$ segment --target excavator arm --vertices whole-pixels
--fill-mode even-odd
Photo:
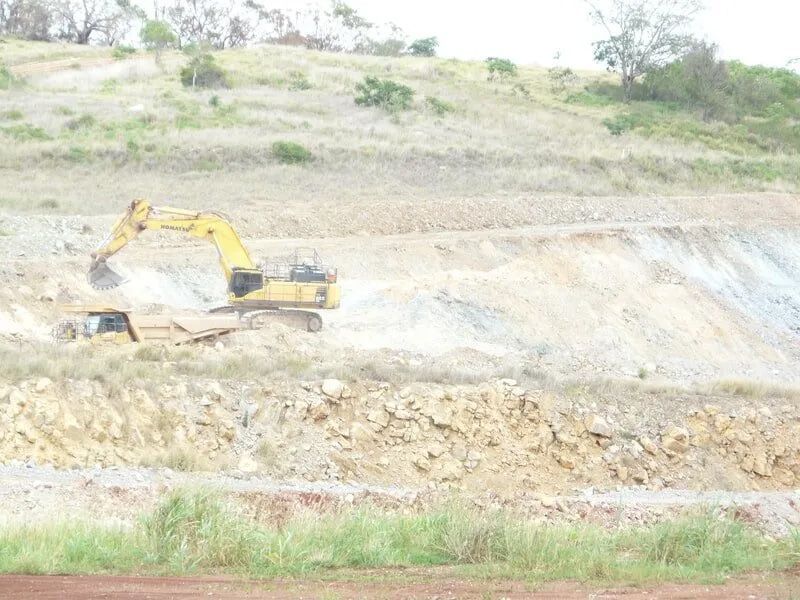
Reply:
[[[233,227],[222,215],[212,212],[194,212],[167,207],[159,208],[151,206],[146,200],[139,199],[133,201],[125,213],[117,220],[108,236],[92,254],[93,261],[88,274],[89,284],[98,289],[107,289],[115,287],[124,282],[124,278],[115,272],[106,264],[106,260],[115,254],[145,230],[166,230],[182,232],[194,237],[206,240],[214,244],[227,281],[230,286],[235,270],[256,270],[257,268]]]

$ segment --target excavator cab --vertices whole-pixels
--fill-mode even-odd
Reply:
[[[241,298],[252,292],[260,290],[264,287],[264,273],[259,269],[237,269],[233,269],[229,284],[229,292],[233,294],[235,298]]]

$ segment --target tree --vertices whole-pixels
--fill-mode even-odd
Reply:
[[[605,0],[601,6],[600,0],[585,0],[591,10],[590,14],[594,21],[605,29],[608,37],[594,43],[594,56],[597,61],[605,63],[609,69],[620,73],[625,102],[631,101],[634,83],[639,77],[660,67],[680,56],[689,48],[693,39],[684,31],[702,7],[700,0]]]
[[[438,38],[434,36],[434,37],[423,38],[415,40],[408,46],[407,53],[413,56],[427,57],[431,57],[435,56],[439,45]]]
[[[174,46],[177,42],[177,38],[167,22],[156,20],[147,20],[141,30],[140,37],[142,43],[147,49],[155,52],[156,62],[160,64],[162,52],[166,49]]]
[[[213,0],[177,0],[166,9],[166,19],[176,34],[179,48],[190,43],[201,44],[205,42],[217,48],[222,34],[223,11]]]
[[[503,80],[517,75],[517,65],[510,60],[504,58],[490,57],[485,60],[489,74],[489,79],[492,80],[496,78]]]
[[[717,58],[717,45],[697,41],[681,58],[660,69],[645,75],[643,88],[651,99],[678,103],[687,107],[700,110],[704,120],[720,117],[727,111],[729,103],[728,95],[731,90],[731,80],[727,64]]]
[[[112,45],[126,33],[134,16],[141,15],[141,11],[128,0],[54,0],[52,9],[52,13],[59,29],[58,37],[79,44],[88,44],[95,34],[102,36],[105,44]]]
[[[313,25],[311,31],[304,36],[306,47],[315,50],[338,52],[355,49],[365,42],[367,38],[367,33],[374,25],[364,18],[353,8],[341,0],[332,0],[329,9],[311,8],[308,16]]]
[[[43,0],[0,0],[0,35],[6,35],[28,40],[41,41],[47,41],[51,39],[51,31],[52,19],[50,9]]]

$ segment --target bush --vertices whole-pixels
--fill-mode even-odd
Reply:
[[[489,79],[493,79],[497,78],[504,79],[517,76],[517,65],[508,59],[492,57],[485,59],[489,73]]]
[[[551,91],[555,93],[559,93],[564,91],[572,84],[577,81],[577,77],[571,68],[557,67],[548,68],[548,78],[551,83]]]
[[[409,109],[413,100],[414,92],[410,87],[390,80],[384,80],[371,76],[366,76],[363,82],[356,84],[355,104],[362,106],[373,106],[380,107],[390,112],[395,112]]]
[[[136,53],[137,51],[135,47],[124,45],[116,46],[112,51],[112,57],[117,60],[126,58],[131,55]]]
[[[456,109],[452,104],[432,96],[427,96],[425,99],[427,107],[441,117],[445,116],[448,113],[452,112]]]
[[[430,37],[428,38],[422,38],[414,41],[407,47],[407,53],[413,56],[426,57],[431,57],[435,56],[439,43],[437,37]]]
[[[20,120],[24,118],[24,114],[20,111],[15,109],[4,111],[4,112],[0,113],[0,118],[8,120]]]
[[[66,128],[72,131],[86,130],[91,128],[96,124],[96,120],[91,114],[84,114],[77,118],[68,120],[65,124]]]
[[[5,90],[9,89],[16,83],[16,79],[5,65],[0,64],[0,89]]]
[[[18,141],[24,142],[27,141],[34,141],[49,140],[50,136],[42,128],[33,126],[24,122],[23,124],[2,128],[0,128],[0,131],[6,135]]]
[[[295,142],[283,141],[275,141],[272,146],[272,153],[279,161],[285,164],[300,164],[308,162],[313,158],[312,153],[303,146]]]
[[[640,124],[640,120],[636,115],[630,114],[621,114],[610,118],[604,119],[603,123],[612,135],[620,135],[625,132],[630,131]]]
[[[202,54],[192,58],[188,64],[180,71],[180,78],[182,83],[185,87],[200,88],[226,88],[230,87],[228,81],[227,74],[216,62],[214,58],[211,54]]]
[[[289,75],[289,89],[295,91],[300,91],[307,90],[312,88],[312,84],[308,80],[304,72],[298,71],[292,71]]]

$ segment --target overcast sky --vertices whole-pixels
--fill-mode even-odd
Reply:
[[[347,0],[366,17],[375,22],[394,21],[412,37],[438,36],[440,43],[440,56],[482,60],[488,56],[508,57],[519,63],[553,64],[553,56],[560,51],[562,65],[576,67],[592,67],[591,42],[603,36],[591,23],[586,6],[582,0],[534,0],[524,1],[502,0],[478,1],[402,0],[392,1],[370,0]],[[719,44],[722,58],[738,58],[748,63],[785,66],[789,59],[800,57],[800,0],[705,0],[706,9],[698,18],[695,34]]]

